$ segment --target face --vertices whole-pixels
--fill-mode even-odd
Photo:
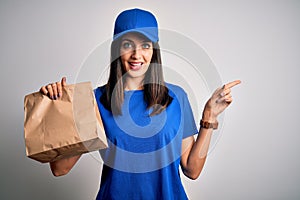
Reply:
[[[132,78],[144,78],[145,74],[149,67],[153,53],[153,46],[151,41],[142,35],[135,33],[127,33],[122,37],[121,42],[120,53],[121,57],[122,65],[127,73],[127,77],[128,76]]]

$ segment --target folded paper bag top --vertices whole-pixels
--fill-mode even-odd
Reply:
[[[43,163],[50,162],[60,159],[69,157],[101,149],[107,148],[107,141],[102,122],[92,87],[90,82],[83,82],[63,87],[63,96],[57,100],[51,100],[49,97],[38,92],[26,95],[24,99],[24,133],[26,150],[26,154],[28,157]]]

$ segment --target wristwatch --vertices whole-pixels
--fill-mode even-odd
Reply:
[[[200,125],[202,127],[208,129],[213,128],[214,130],[218,128],[218,122],[212,123],[205,121],[204,122],[201,118]]]

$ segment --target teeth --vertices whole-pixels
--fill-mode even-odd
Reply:
[[[134,66],[138,66],[142,65],[142,63],[129,63]]]

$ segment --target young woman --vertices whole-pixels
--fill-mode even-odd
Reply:
[[[188,199],[181,182],[179,170],[180,165],[184,175],[192,179],[197,179],[204,165],[213,130],[218,127],[217,117],[232,101],[231,88],[241,82],[239,80],[226,84],[216,90],[205,105],[202,115],[200,130],[197,130],[190,104],[186,93],[181,87],[164,82],[161,56],[158,41],[158,31],[157,22],[153,14],[147,11],[139,9],[132,9],[121,12],[115,21],[114,37],[111,47],[111,57],[110,74],[107,84],[95,89],[95,95],[108,140],[109,148],[100,151],[104,162],[99,193],[96,199],[133,199]],[[81,156],[76,156],[49,163],[54,176],[59,176],[67,174]],[[40,91],[54,100],[60,98],[62,94],[62,88],[67,84],[64,77],[61,82],[52,83],[42,87]],[[195,141],[194,134],[198,134]]]

